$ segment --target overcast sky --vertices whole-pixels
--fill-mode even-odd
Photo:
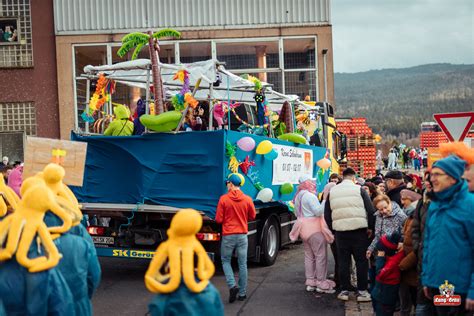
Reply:
[[[474,0],[332,0],[331,18],[333,27],[334,67],[335,72],[356,72],[374,69],[410,67],[423,64],[444,62],[458,64],[474,64]]]

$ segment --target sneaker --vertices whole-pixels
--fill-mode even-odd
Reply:
[[[232,303],[236,301],[238,292],[239,292],[239,288],[236,286],[235,286],[229,290],[229,303]]]
[[[310,286],[309,285],[306,287],[306,291],[309,292],[314,292],[316,289],[316,287]]]
[[[319,293],[333,294],[337,291],[334,289],[323,289],[318,287],[317,286],[316,291]]]
[[[349,291],[342,291],[338,294],[337,298],[340,300],[344,301],[348,301],[349,299]]]
[[[359,302],[370,302],[371,300],[371,296],[369,292],[367,291],[358,291],[357,300]]]
[[[243,301],[248,297],[246,295],[240,296],[242,295],[238,295],[237,300],[242,301]]]

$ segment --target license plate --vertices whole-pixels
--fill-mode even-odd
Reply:
[[[114,243],[114,238],[112,237],[93,236],[92,236],[92,239],[94,243],[101,244],[106,244],[113,245]]]

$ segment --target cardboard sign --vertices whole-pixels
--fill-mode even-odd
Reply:
[[[60,164],[65,169],[66,173],[63,182],[68,185],[78,186],[82,186],[83,182],[86,155],[87,151],[87,143],[63,140],[43,138],[33,137],[27,137],[25,149],[25,157],[23,173],[23,178],[30,177],[43,170],[46,165],[52,162]]]

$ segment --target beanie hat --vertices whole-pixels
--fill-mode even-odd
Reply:
[[[387,172],[387,174],[385,175],[385,179],[396,179],[400,180],[403,179],[403,173],[401,171],[395,170],[394,170]]]
[[[464,160],[462,160],[456,156],[452,155],[449,156],[443,159],[437,161],[433,164],[433,168],[438,168],[443,170],[447,174],[456,180],[461,180],[461,178],[464,172],[466,163]]]
[[[227,180],[227,182],[229,182],[236,186],[241,186],[242,184],[242,180],[240,176],[234,173],[232,174],[230,174]]]
[[[401,238],[401,236],[399,232],[396,231],[389,235],[384,234],[377,243],[376,248],[378,250],[384,251],[386,255],[393,255],[396,251],[398,247],[398,243],[400,242]]]
[[[304,175],[300,176],[298,180],[299,184],[301,184],[307,181],[313,181],[316,179],[313,179],[309,176],[306,174],[302,174]]]
[[[421,195],[411,190],[405,189],[404,189],[400,191],[400,195],[402,199],[406,198],[411,200],[412,202],[417,201],[422,197]]]

